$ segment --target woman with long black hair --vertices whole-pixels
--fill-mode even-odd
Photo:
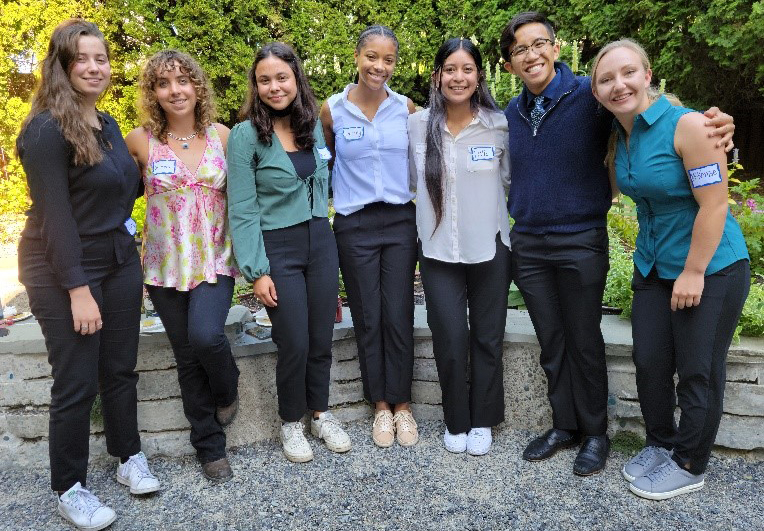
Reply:
[[[445,42],[436,54],[430,92],[429,108],[411,115],[408,120],[411,176],[417,183],[417,225],[421,248],[420,267],[427,303],[427,316],[441,388],[445,422],[444,445],[451,452],[483,455],[489,451],[492,443],[491,428],[504,420],[503,364],[502,359],[509,279],[509,227],[506,198],[510,175],[507,120],[497,107],[486,86],[481,55],[477,47],[468,39],[453,38]],[[466,377],[469,354],[469,383]]]

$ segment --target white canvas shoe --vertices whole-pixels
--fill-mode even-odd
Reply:
[[[92,493],[82,487],[80,482],[78,482],[58,498],[58,511],[61,516],[81,530],[96,531],[106,528],[116,520],[116,513],[110,508],[104,504]]]
[[[311,417],[311,434],[319,439],[323,439],[328,449],[333,452],[342,453],[349,451],[351,448],[351,441],[349,437],[342,427],[340,423],[329,411],[320,413],[318,418]]]
[[[475,456],[481,456],[487,454],[490,450],[492,443],[492,435],[490,427],[482,427],[480,428],[473,428],[468,432],[466,440],[466,450],[468,454]]]
[[[313,458],[313,453],[305,437],[302,423],[299,421],[295,422],[287,422],[282,424],[280,434],[284,454],[289,461],[298,463],[311,461]]]
[[[142,451],[130,457],[126,463],[118,465],[117,472],[117,481],[122,484],[130,487],[131,494],[137,495],[150,493],[159,490],[160,486],[159,480],[150,472],[145,455]]]
[[[467,434],[465,433],[451,434],[446,427],[443,438],[445,449],[453,453],[464,453],[467,447]]]

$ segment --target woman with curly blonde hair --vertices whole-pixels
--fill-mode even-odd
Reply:
[[[233,477],[226,455],[224,427],[232,421],[238,407],[238,371],[223,329],[232,296],[236,272],[227,222],[226,180],[227,172],[225,153],[229,129],[212,121],[215,113],[207,77],[197,62],[187,54],[173,50],[164,50],[153,55],[143,68],[139,83],[143,125],[129,133],[126,139],[129,150],[140,166],[145,183],[147,202],[143,255],[144,283],[169,337],[176,360],[184,412],[191,426],[191,442],[202,465],[203,474],[212,481],[223,482]]]

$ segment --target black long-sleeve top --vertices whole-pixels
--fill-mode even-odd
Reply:
[[[143,187],[138,168],[130,154],[115,120],[107,114],[99,113],[102,129],[96,133],[104,155],[102,162],[92,166],[76,166],[72,163],[74,147],[65,140],[56,121],[48,110],[34,117],[17,141],[19,152],[32,200],[22,238],[38,250],[44,251],[45,261],[63,289],[69,289],[87,284],[88,280],[83,265],[83,241],[108,237],[114,242],[113,251],[119,263],[135,249],[135,242],[124,224],[131,214],[135,200],[142,192]],[[34,277],[23,280],[34,284]]]

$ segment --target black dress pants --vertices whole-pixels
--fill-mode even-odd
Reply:
[[[659,278],[654,268],[646,278],[635,268],[632,286],[634,291],[632,310],[633,358],[635,363],[640,404],[646,427],[646,444],[674,450],[674,458],[681,467],[689,464],[689,472],[699,475],[705,471],[722,416],[727,353],[750,287],[749,260],[740,260],[714,274],[706,276],[700,305],[671,312],[670,304],[674,281]],[[677,428],[674,417],[677,401],[682,414]],[[678,385],[674,385],[674,373],[678,373]]]
[[[125,256],[116,257],[111,234],[102,238],[83,241],[83,264],[91,292],[99,308],[103,324],[101,330],[91,335],[82,335],[74,331],[69,292],[59,287],[55,277],[45,261],[43,245],[38,242],[21,242],[19,250],[20,275],[25,283],[32,312],[39,321],[45,341],[54,381],[51,391],[49,431],[49,446],[52,490],[66,491],[77,482],[86,485],[89,448],[90,412],[97,393],[101,395],[107,451],[114,457],[127,457],[140,452],[140,440],[137,425],[136,366],[142,292],[142,277],[139,257],[133,243]]]
[[[417,257],[416,211],[413,203],[396,205],[380,202],[370,204],[347,216],[335,214],[334,225],[342,273],[355,332],[365,397],[372,403],[380,401],[395,404],[410,402],[413,367],[414,275]]]
[[[605,228],[594,228],[583,232],[538,234],[511,231],[512,259],[512,276],[524,299],[541,347],[541,364],[548,381],[548,393],[553,415],[553,427],[569,431],[577,431],[584,436],[604,435],[607,429],[607,374],[604,343],[600,327],[601,319],[601,307],[609,265],[607,232]]]
[[[266,307],[272,326],[272,337],[278,349],[276,376],[280,418],[287,423],[300,420],[308,409],[315,411],[327,411],[328,405],[332,343],[338,291],[338,261],[336,244],[328,219],[315,217],[310,220],[290,227],[263,231],[263,238],[270,265],[270,277],[274,283],[278,299],[276,308]]]
[[[503,342],[506,323],[509,280],[509,251],[497,235],[495,257],[489,261],[475,264],[449,263],[420,256],[420,269],[427,302],[427,320],[432,333],[433,348],[441,389],[445,423],[450,433],[464,433],[475,427],[492,427],[504,421],[503,354]]]
[[[224,327],[231,303],[235,279],[229,276],[217,275],[217,283],[203,282],[189,291],[146,285],[147,291],[161,319],[171,344],[177,365],[178,378],[185,415],[191,425],[190,439],[200,461],[206,463],[225,457],[225,433],[215,418],[216,408],[230,405],[237,397],[239,371],[234,360]]]

